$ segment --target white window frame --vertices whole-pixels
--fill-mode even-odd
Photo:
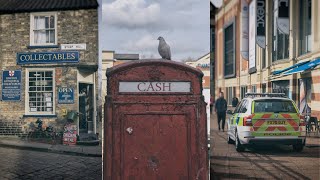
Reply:
[[[46,46],[55,45],[59,44],[56,42],[58,42],[57,35],[57,12],[43,12],[41,13],[31,13],[30,16],[30,46]],[[37,44],[34,43],[34,17],[37,16],[50,16],[53,15],[55,19],[54,25],[55,29],[55,43],[51,43]]]
[[[55,98],[56,94],[55,77],[55,69],[53,68],[28,68],[30,69],[26,69],[25,88],[25,114],[28,115],[55,115],[55,108],[56,102]],[[53,111],[51,112],[38,112],[30,111],[29,104],[29,72],[33,72],[34,71],[52,71],[52,94],[53,92],[52,99],[52,105]]]

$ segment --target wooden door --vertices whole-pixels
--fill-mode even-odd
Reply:
[[[187,114],[167,113],[163,114],[127,114],[123,116],[121,124],[121,131],[119,139],[121,140],[120,144],[122,144],[120,153],[121,161],[121,179],[130,180],[139,180],[143,179],[154,180],[167,180],[165,179],[188,180],[190,169],[188,169],[191,164],[190,151],[190,138],[188,138],[188,133],[190,136],[190,122]]]

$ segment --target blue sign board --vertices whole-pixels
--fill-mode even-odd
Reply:
[[[75,51],[67,51],[65,52],[41,52],[21,53],[17,53],[17,64],[40,64],[59,63],[78,63],[79,61],[79,52]]]
[[[61,104],[73,104],[74,102],[74,88],[66,87],[59,87],[58,90],[58,103]]]
[[[3,71],[2,76],[2,100],[5,101],[20,101],[21,99],[21,70],[18,70],[14,71]]]

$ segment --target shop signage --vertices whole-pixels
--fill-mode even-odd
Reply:
[[[21,70],[18,70],[14,71],[3,71],[2,78],[2,100],[5,101],[17,101],[21,100]]]
[[[180,93],[191,92],[191,83],[189,82],[120,82],[119,85],[119,92],[126,93],[134,92],[135,93],[139,92],[144,93]]]
[[[61,104],[73,104],[74,102],[74,88],[66,87],[59,87],[58,90],[58,103]]]
[[[67,52],[42,52],[22,53],[17,53],[17,64],[39,64],[58,63],[78,63],[79,61],[79,52],[75,51],[69,51]]]
[[[77,125],[68,123],[64,127],[63,140],[63,144],[66,145],[76,145],[77,139]]]
[[[61,44],[60,46],[61,50],[86,50],[86,44]]]
[[[241,16],[242,20],[241,33],[241,40],[240,49],[241,55],[244,60],[248,60],[249,53],[248,55],[249,47],[249,9],[248,4],[246,0],[242,0],[241,3]]]
[[[249,73],[255,72],[256,60],[256,0],[254,0],[250,3],[249,8]]]
[[[210,63],[201,63],[197,64],[198,65],[195,67],[200,68],[206,69],[204,68],[210,68]]]
[[[265,9],[266,5],[265,0],[257,0],[257,8],[256,13],[257,11],[256,19],[257,37],[257,43],[261,48],[265,48],[266,44],[265,33]]]

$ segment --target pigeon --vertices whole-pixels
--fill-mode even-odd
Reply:
[[[161,37],[158,37],[159,42],[158,51],[160,55],[162,58],[163,59],[171,60],[171,54],[170,47],[166,42],[163,37],[159,36]]]

